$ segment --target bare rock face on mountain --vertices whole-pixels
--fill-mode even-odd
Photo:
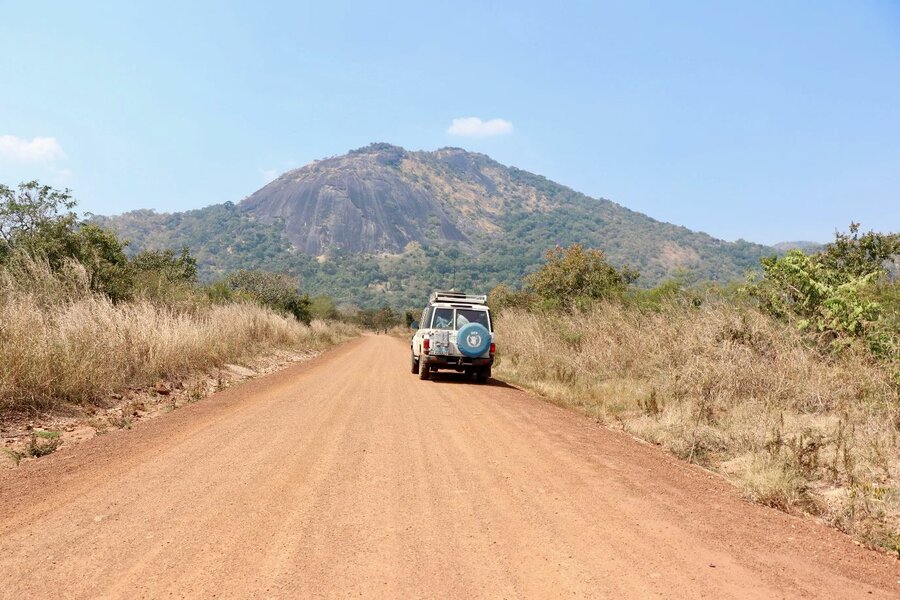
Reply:
[[[386,146],[379,146],[338,157],[322,160],[284,174],[253,194],[239,205],[242,211],[264,221],[283,221],[285,235],[296,248],[307,254],[320,255],[332,248],[358,253],[400,252],[410,242],[453,243],[468,239],[436,199],[418,184],[406,178],[399,168],[406,154],[402,149]]]

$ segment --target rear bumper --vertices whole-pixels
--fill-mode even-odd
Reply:
[[[491,366],[493,362],[493,357],[479,358],[474,358],[437,355],[425,355],[424,358],[426,364],[433,368],[441,368],[462,370],[473,367],[477,368],[482,367]]]

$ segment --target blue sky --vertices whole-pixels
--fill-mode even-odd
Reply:
[[[900,230],[900,4],[891,1],[801,2],[580,2],[328,3],[130,2],[0,1],[0,182],[10,185],[32,178],[73,189],[82,209],[104,215],[139,208],[175,211],[244,198],[276,173],[379,140],[415,149],[461,146],[665,220],[731,240],[741,238],[767,243],[800,239],[825,241],[852,219],[879,230]]]

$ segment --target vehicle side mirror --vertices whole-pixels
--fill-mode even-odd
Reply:
[[[417,330],[419,327],[418,321],[412,321],[410,325],[410,328],[414,330]]]

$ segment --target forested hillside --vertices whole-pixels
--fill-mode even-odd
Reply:
[[[145,210],[97,219],[131,241],[130,251],[189,246],[197,258],[202,278],[209,279],[240,268],[265,268],[302,276],[304,289],[312,293],[330,293],[342,301],[365,305],[388,303],[398,307],[417,303],[430,288],[452,286],[485,290],[501,283],[513,285],[541,262],[542,253],[552,246],[578,243],[605,251],[613,264],[639,270],[639,285],[650,286],[676,274],[689,273],[693,279],[726,281],[739,278],[748,270],[758,268],[760,258],[774,252],[771,248],[742,241],[731,243],[676,225],[661,222],[608,200],[592,198],[540,176],[498,163],[487,156],[454,148],[413,152],[385,144],[373,144],[341,156],[325,159],[286,173],[238,204],[226,203],[184,213],[160,214]]]

